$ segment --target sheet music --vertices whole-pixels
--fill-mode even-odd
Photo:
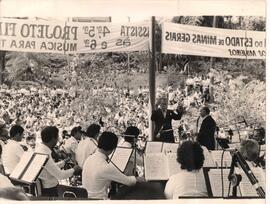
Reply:
[[[250,182],[248,178],[242,169],[238,168],[237,168],[234,170],[242,176],[242,180],[240,183],[240,187],[241,193],[243,197],[247,197],[252,196],[257,197],[258,195],[255,189]],[[258,167],[250,167],[250,168],[258,181],[260,186],[265,190],[265,173],[262,168]]]
[[[112,162],[123,172],[124,171],[131,156],[133,150],[134,149],[130,148],[117,147],[114,153],[112,154],[111,161]]]
[[[228,144],[230,148],[234,149],[240,146],[240,145],[239,141],[238,143],[232,143]]]
[[[210,169],[208,173],[213,197],[221,197],[222,195],[222,188],[221,173],[221,169]],[[228,196],[229,184],[228,176],[229,174],[229,170],[231,169],[223,169],[223,178],[224,188],[224,192],[223,196],[226,197]]]
[[[169,176],[168,177],[167,159],[165,154],[159,153],[155,153],[157,154],[149,154],[144,156],[144,162],[145,176],[145,180],[167,180]]]
[[[166,155],[167,159],[167,164],[169,173],[169,177],[175,174],[179,173],[179,172],[181,168],[180,169],[180,164],[178,163],[176,159],[177,159],[177,154],[169,153],[171,154],[168,154]]]
[[[162,152],[165,153],[177,153],[177,148],[178,150],[179,144],[177,143],[163,143],[163,145]]]
[[[214,162],[211,154],[206,147],[202,146],[203,152],[205,158],[204,162],[203,167],[216,167],[216,164]]]
[[[21,179],[21,180],[32,183],[35,179],[45,163],[48,156],[46,155],[36,154],[35,153],[34,158],[31,163],[27,170]]]
[[[146,145],[145,154],[154,153],[160,153],[162,150],[163,143],[161,142],[147,142]]]
[[[12,178],[19,179],[19,178],[23,172],[27,165],[34,153],[32,152],[25,152],[22,156],[19,162],[16,166],[12,173],[11,173],[10,177]]]
[[[221,162],[222,154],[223,151],[211,151],[211,153],[213,160],[217,165],[219,167],[221,167]],[[222,166],[225,167],[230,167],[231,163],[232,157],[230,153],[231,152],[225,151],[223,157],[223,164]]]

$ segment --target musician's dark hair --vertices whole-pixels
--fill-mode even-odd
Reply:
[[[12,138],[16,136],[18,134],[22,134],[24,132],[24,128],[19,125],[15,125],[11,127],[10,132],[10,137]]]
[[[114,133],[105,131],[105,132],[102,133],[99,138],[98,143],[98,148],[102,149],[106,151],[110,151],[115,149],[117,147],[118,139],[118,138]]]
[[[81,132],[82,131],[82,127],[80,126],[76,127],[75,127],[72,129],[70,134],[73,136],[78,132]]]
[[[135,126],[129,126],[123,134],[124,134],[124,140],[130,143],[133,143],[134,142],[134,138],[137,138],[140,133],[140,130]]]
[[[255,140],[251,139],[245,139],[241,141],[240,146],[240,153],[242,154],[243,158],[249,161],[254,161],[259,157],[260,151],[260,147],[259,143]]]
[[[44,128],[41,132],[41,136],[42,142],[48,143],[49,142],[54,138],[57,138],[58,137],[59,129],[55,126],[48,126]]]
[[[202,168],[205,159],[204,157],[203,150],[199,143],[191,141],[185,141],[178,147],[177,154],[177,162],[181,164],[181,169],[184,169],[188,171],[198,170]]]
[[[87,129],[86,134],[88,137],[93,138],[100,132],[101,126],[97,124],[91,124]]]

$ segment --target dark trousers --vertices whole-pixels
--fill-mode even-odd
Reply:
[[[59,195],[58,194],[58,190],[57,185],[56,187],[48,188],[43,188],[42,191],[42,196],[45,197],[58,197]]]
[[[174,143],[175,141],[173,131],[169,131],[167,132],[162,132],[160,135],[160,141],[163,142],[170,143]]]

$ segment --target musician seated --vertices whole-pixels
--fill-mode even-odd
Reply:
[[[79,142],[77,141],[80,141],[82,136],[82,131],[80,126],[76,127],[74,127],[71,131],[71,137],[70,137],[67,139],[62,147],[62,149],[65,153],[70,154],[73,161],[75,161],[75,155],[77,148]]]
[[[113,133],[109,132],[103,132],[99,138],[98,143],[98,148],[96,152],[88,157],[84,164],[82,174],[82,183],[84,188],[87,189],[88,197],[94,199],[108,199],[108,194],[111,183],[113,181],[129,186],[136,184],[136,180],[135,176],[127,176],[121,173],[113,164],[108,162],[108,157],[113,151],[117,146],[118,140],[117,136]]]
[[[17,187],[3,187],[2,189],[2,184],[1,182],[0,195],[0,201],[3,200],[29,200],[29,199],[22,189]]]
[[[2,188],[9,187],[13,187],[13,185],[7,176],[4,175],[4,172],[0,172],[0,185],[1,183],[0,187]],[[0,144],[0,157],[1,159],[2,151],[2,147]]]
[[[121,147],[133,148],[137,148],[136,146],[136,142],[140,131],[139,130],[137,127],[133,126],[129,126],[123,134],[124,139],[125,140],[121,143],[117,145]],[[135,160],[135,150],[132,154],[131,158],[130,158],[126,168],[125,175],[134,175],[135,169],[133,168],[137,168],[133,165],[136,163],[136,165],[141,166],[143,166],[143,159],[136,151],[136,161]]]
[[[207,197],[208,195],[202,169],[204,161],[204,157],[203,150],[200,145],[196,142],[190,141],[185,141],[180,146],[177,151],[177,161],[181,167],[180,172],[170,177],[166,185],[164,193],[167,199],[177,199],[180,197]]]
[[[91,124],[87,129],[86,134],[86,138],[80,141],[77,147],[77,149],[75,155],[76,160],[81,169],[82,168],[84,163],[88,157],[89,156],[95,152],[97,148],[97,138],[99,135],[101,126],[97,124]]]
[[[53,126],[46,126],[41,132],[41,137],[42,143],[38,146],[36,147],[35,152],[38,153],[45,154],[49,155],[49,159],[42,171],[39,177],[41,181],[42,185],[42,196],[49,197],[58,197],[58,193],[57,189],[58,183],[59,185],[58,180],[61,180],[66,179],[70,177],[75,173],[79,172],[80,170],[79,166],[74,166],[73,168],[66,170],[61,170],[61,166],[62,168],[66,162],[64,160],[57,163],[55,163],[51,156],[52,150],[56,145],[59,137],[59,131],[57,127]]]
[[[23,155],[24,151],[24,150],[20,143],[22,141],[23,137],[24,130],[21,126],[17,125],[15,125],[11,127],[10,132],[10,137],[5,145],[3,146],[2,159],[3,166],[6,174],[11,174],[14,169],[19,162],[22,155]]]
[[[241,141],[239,150],[243,157],[250,166],[252,165],[253,166],[264,168],[265,168],[265,155],[260,156],[260,148],[259,143],[255,140],[251,139],[247,139]]]

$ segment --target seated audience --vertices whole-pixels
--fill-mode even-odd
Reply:
[[[177,151],[177,161],[180,165],[181,169],[180,168],[178,173],[170,177],[166,185],[165,190],[165,195],[167,199],[177,199],[181,197],[207,197],[207,191],[202,169],[204,161],[204,157],[203,150],[200,145],[196,142],[190,141],[185,141],[180,146]]]

